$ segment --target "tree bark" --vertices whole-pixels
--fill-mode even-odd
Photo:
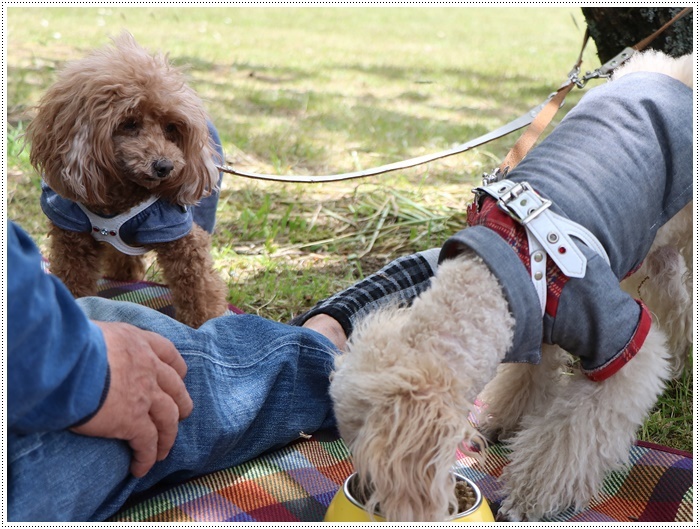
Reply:
[[[626,47],[635,45],[661,27],[683,9],[682,7],[581,7],[592,39],[596,44],[600,61],[604,63],[619,53]],[[656,49],[674,57],[680,56],[693,51],[693,17],[691,13],[676,22],[650,44],[647,49]]]

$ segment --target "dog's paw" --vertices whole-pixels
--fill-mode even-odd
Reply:
[[[518,509],[514,506],[508,505],[507,500],[504,501],[495,518],[495,522],[512,522],[516,523],[534,521],[538,521],[529,519],[527,515],[523,512]]]

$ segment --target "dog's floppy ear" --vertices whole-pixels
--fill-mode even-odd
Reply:
[[[177,178],[170,179],[159,188],[163,194],[175,202],[182,205],[195,205],[203,198],[218,190],[219,174],[216,165],[224,164],[221,157],[214,147],[208,126],[208,118],[200,100],[194,91],[184,84],[171,105],[178,112],[170,117],[178,128],[178,145],[183,154],[185,164]]]
[[[374,490],[366,505],[370,513],[377,506],[388,521],[435,522],[444,521],[451,513],[456,513],[455,480],[451,470],[456,460],[456,450],[470,434],[468,420],[438,393],[418,395],[407,393],[401,396],[393,395],[386,410],[375,407],[350,447],[361,486],[369,486],[369,490]],[[361,482],[371,480],[371,485]]]
[[[95,124],[87,114],[89,105],[73,88],[73,84],[80,80],[71,80],[70,76],[64,76],[44,95],[37,108],[37,115],[28,126],[26,138],[30,145],[30,162],[54,191],[69,199],[92,204],[101,204],[105,194],[106,184],[105,174],[113,170],[108,161],[113,159],[111,142],[100,140],[100,131],[95,130]]]
[[[218,153],[214,149],[206,127],[192,127],[188,125],[187,130],[183,135],[183,151],[185,155],[185,165],[182,170],[180,181],[181,185],[176,198],[177,202],[184,205],[194,204],[218,189],[219,173],[216,165],[224,164]]]

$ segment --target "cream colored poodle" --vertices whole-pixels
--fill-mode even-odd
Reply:
[[[472,208],[478,226],[465,229],[465,236],[443,247],[442,261],[430,286],[409,308],[390,307],[369,315],[350,336],[347,352],[337,358],[330,388],[340,433],[349,445],[359,477],[373,492],[368,504],[371,513],[377,504],[389,522],[444,521],[454,504],[452,469],[458,447],[483,446],[487,440],[504,440],[513,453],[502,475],[503,500],[498,519],[513,521],[536,521],[571,507],[582,508],[596,495],[606,474],[626,462],[636,434],[669,379],[681,371],[692,339],[692,202],[675,203],[663,228],[641,217],[618,223],[614,200],[609,210],[598,192],[597,219],[585,226],[603,246],[595,250],[548,233],[543,244],[548,257],[525,244],[505,239],[522,230],[487,194],[478,195]],[[667,172],[692,190],[692,161],[692,115],[676,120],[666,115],[654,134],[644,128],[645,118],[667,94],[682,93],[690,113],[692,90],[693,58],[671,59],[653,51],[635,57],[615,74],[613,82],[591,91],[540,146],[536,147],[512,173],[540,186],[538,167],[555,167],[559,182],[586,210],[585,193],[574,184],[591,176],[579,174],[585,164],[597,163],[606,170],[597,172],[613,196],[633,193],[625,178],[642,186],[645,170],[626,175],[617,172],[616,156],[634,156],[642,168],[659,169],[649,177],[655,187],[665,189]],[[618,111],[637,126],[648,142],[664,142],[665,127],[684,127],[675,158],[660,159],[656,150],[636,152],[636,130],[626,136],[628,144],[609,145],[600,152],[562,152],[556,136],[587,129],[604,141],[616,128],[609,126]],[[565,277],[553,259],[573,256],[580,249],[588,266],[585,278],[598,273],[607,283],[586,291],[581,274]],[[572,300],[571,291],[602,292],[614,299],[612,309],[596,308],[599,299]],[[539,306],[533,285],[542,280],[535,267],[547,261],[547,291]],[[635,96],[645,103],[625,107],[625,92],[652,85],[655,92]],[[637,237],[611,238],[604,234],[616,231],[620,223],[645,231]],[[477,398],[485,404],[476,428],[468,419]],[[522,257],[516,268],[508,268],[512,258],[490,259],[496,250]],[[627,250],[633,243],[642,246],[635,265]],[[622,105],[604,91],[616,83],[626,89],[615,92]],[[542,351],[528,349],[533,327]],[[488,246],[482,254],[473,248],[482,237]],[[646,254],[646,258],[633,275],[620,283]],[[560,193],[549,210],[567,201]],[[580,365],[571,365],[572,352],[581,357]],[[582,338],[569,335],[580,328],[587,334]],[[622,315],[633,315],[632,328]],[[521,305],[534,298],[535,305]]]

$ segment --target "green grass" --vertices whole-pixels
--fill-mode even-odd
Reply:
[[[662,443],[666,445],[680,448],[692,452],[693,445],[694,410],[693,403],[693,375],[691,369],[687,369],[680,378],[669,383],[667,390],[662,396],[639,433],[640,438]]]
[[[6,196],[8,217],[18,221],[41,245],[45,245],[45,223],[38,204],[39,180],[29,165],[27,150],[22,150],[21,134],[32,114],[32,108],[64,62],[77,59],[127,28],[148,49],[168,52],[173,62],[186,67],[193,87],[200,93],[221,135],[229,163],[255,172],[326,174],[366,168],[453,147],[507,123],[540,102],[564,80],[579,51],[585,22],[578,7],[302,7],[144,7],[66,8],[22,6],[6,8],[7,116],[7,167]],[[512,135],[470,152],[409,170],[351,182],[308,185],[259,182],[225,176],[213,249],[216,267],[229,283],[230,301],[249,312],[284,321],[400,255],[436,246],[465,223],[465,206],[480,175],[498,165],[518,135]],[[692,376],[688,374],[669,389],[641,434],[645,439],[692,450]],[[592,69],[599,64],[591,44],[584,57],[584,68]],[[569,97],[564,112],[583,95],[577,89]],[[158,267],[152,267],[149,278],[159,278]]]

